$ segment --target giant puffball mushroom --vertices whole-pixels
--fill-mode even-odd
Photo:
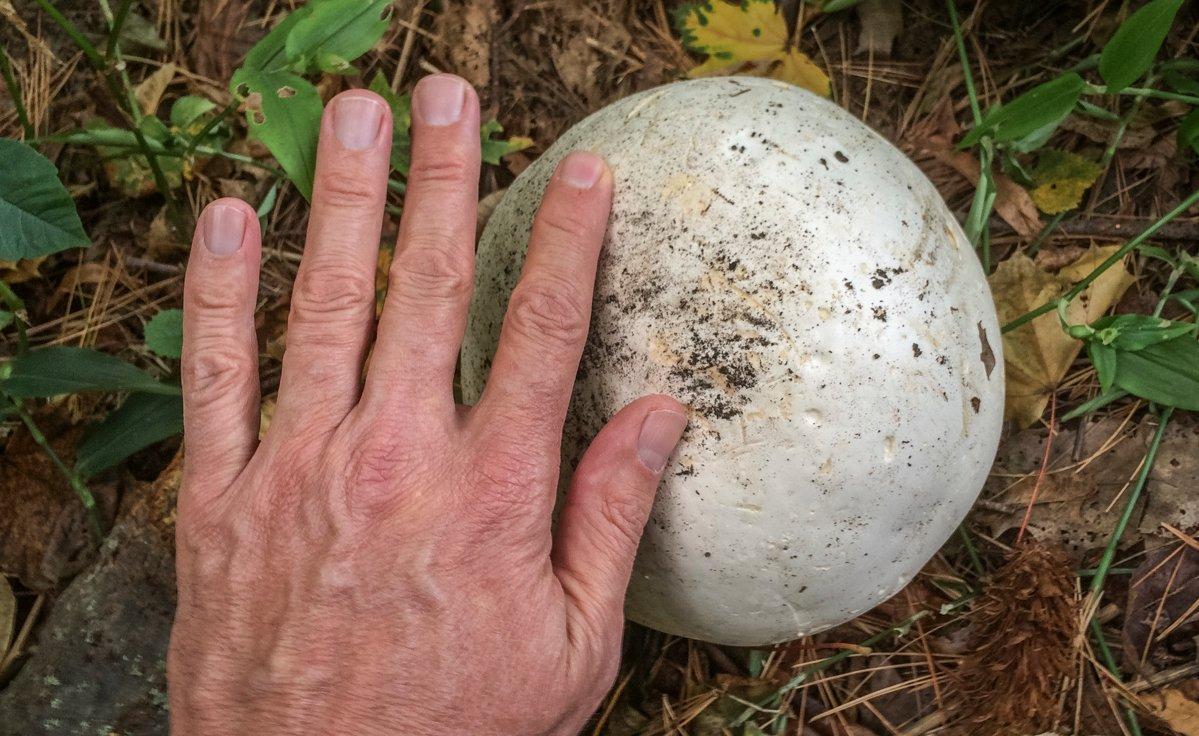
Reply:
[[[1004,383],[1000,336],[994,305],[976,255],[936,189],[915,165],[883,138],[831,101],[782,83],[747,76],[678,82],[621,99],[575,125],[516,180],[491,217],[479,245],[476,292],[462,355],[462,390],[468,403],[479,398],[542,192],[558,161],[575,148],[600,152],[615,172],[615,198],[597,280],[591,327],[564,433],[563,474],[567,478],[587,442],[618,409],[645,393],[669,393],[690,406],[690,426],[665,474],[641,545],[628,593],[627,614],[635,621],[665,632],[730,645],[761,646],[817,632],[861,614],[902,589],[955,530],[975,500],[995,455],[1001,427]]]

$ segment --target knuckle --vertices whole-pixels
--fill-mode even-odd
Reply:
[[[198,340],[186,354],[182,364],[182,376],[186,395],[193,408],[203,408],[226,397],[243,395],[256,379],[257,368],[251,355],[227,339]]]
[[[443,247],[414,240],[397,257],[389,273],[389,292],[420,300],[455,301],[466,298],[472,285],[471,264],[464,259],[455,257]]]
[[[577,345],[585,339],[589,315],[574,287],[566,283],[547,281],[521,283],[513,292],[509,306],[509,319],[514,330],[527,339],[556,347]]]
[[[320,265],[301,270],[297,277],[291,304],[292,318],[298,321],[324,325],[332,324],[341,325],[362,320],[372,312],[375,296],[375,289],[373,281],[357,269],[335,265]]]
[[[320,199],[325,204],[340,210],[365,210],[377,208],[381,200],[377,188],[365,181],[358,171],[345,169],[335,166],[319,174],[317,183]]]
[[[431,189],[446,188],[455,189],[475,176],[463,155],[457,151],[443,151],[439,156],[418,156],[412,162],[408,176],[409,188],[427,188]]]
[[[243,296],[240,290],[229,287],[229,281],[214,279],[185,279],[185,286],[187,306],[193,307],[196,314],[205,318],[225,322],[233,320],[243,309]]]
[[[538,223],[541,231],[540,235],[545,238],[560,242],[573,243],[585,240],[591,235],[594,225],[582,217],[577,209],[564,206],[550,206],[542,209],[538,216]]]

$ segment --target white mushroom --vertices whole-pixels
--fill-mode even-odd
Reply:
[[[626,607],[630,619],[670,633],[733,645],[764,645],[819,631],[861,614],[900,590],[949,537],[971,506],[993,461],[1001,426],[1004,379],[996,312],[977,258],[937,191],[916,166],[884,139],[833,103],[789,85],[756,78],[736,77],[686,81],[636,94],[601,110],[573,127],[517,179],[491,217],[479,247],[477,289],[462,357],[462,387],[467,402],[479,397],[543,188],[560,158],[575,148],[600,152],[615,171],[616,195],[598,278],[590,333],[565,431],[564,476],[588,441],[617,409],[644,393],[667,392],[691,407],[691,426],[666,472],[639,553]]]

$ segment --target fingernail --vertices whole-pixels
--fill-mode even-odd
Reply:
[[[601,176],[605,167],[604,160],[598,155],[586,152],[577,151],[569,154],[562,162],[559,169],[559,177],[570,185],[580,189],[588,189],[595,185]]]
[[[370,147],[376,139],[384,116],[384,106],[380,101],[372,97],[352,95],[338,98],[333,111],[333,125],[335,134],[343,147],[350,150],[361,150]]]
[[[217,255],[228,255],[236,252],[241,248],[246,227],[245,216],[241,209],[234,206],[218,203],[208,207],[203,216],[203,240],[208,252]]]
[[[643,421],[637,443],[637,450],[640,461],[654,473],[662,473],[671,454],[680,440],[687,424],[687,415],[671,410],[656,410],[649,413]]]
[[[413,111],[424,124],[435,126],[451,125],[461,119],[466,95],[466,83],[460,78],[445,74],[437,74],[423,78],[415,87],[413,101]]]

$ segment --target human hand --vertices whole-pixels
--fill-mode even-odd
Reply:
[[[374,271],[385,200],[392,122],[385,102],[364,90],[342,93],[329,104],[322,125],[307,245],[295,282],[277,407],[266,437],[258,443],[259,387],[254,319],[261,240],[254,211],[240,200],[217,200],[201,215],[186,274],[183,366],[186,456],[177,527],[178,607],[167,661],[174,734],[567,734],[578,732],[617,673],[625,589],[655,488],[686,421],[683,407],[666,396],[645,396],[620,411],[597,436],[575,472],[555,530],[551,528],[563,423],[587,330],[594,277],[612,194],[612,174],[597,156],[580,152],[566,158],[551,181],[533,231],[521,282],[512,296],[487,388],[476,407],[455,406],[451,387],[471,293],[480,151],[478,100],[467,83],[448,74],[423,79],[414,91],[412,165],[388,294],[376,332]]]

